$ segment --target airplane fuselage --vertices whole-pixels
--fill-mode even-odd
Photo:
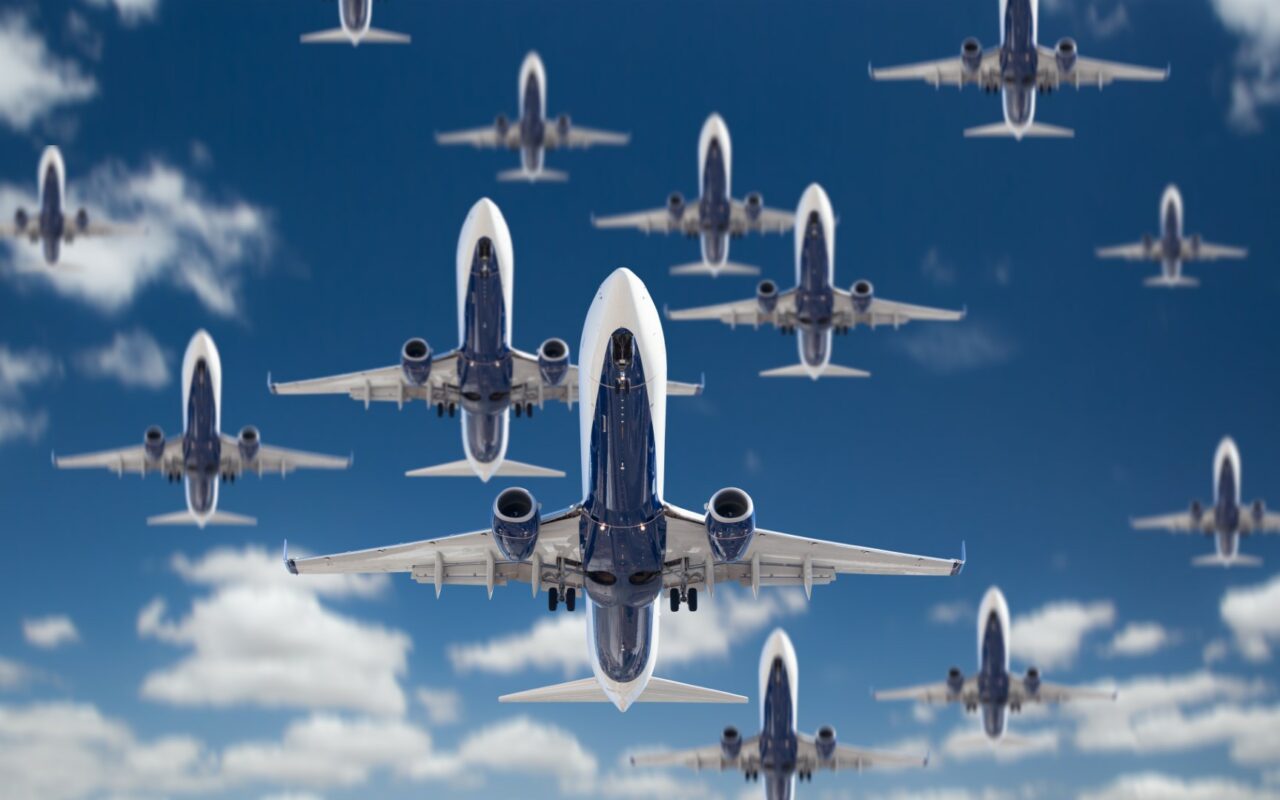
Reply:
[[[992,739],[1000,739],[1005,733],[1010,684],[1009,661],[1009,615],[1007,605],[1002,594],[994,588],[985,596],[979,612],[979,671],[977,677],[978,700],[982,711],[984,732]]]
[[[830,362],[833,331],[833,317],[835,297],[833,286],[834,266],[834,216],[826,195],[819,189],[809,189],[802,199],[797,212],[796,225],[796,318],[798,330],[797,345],[801,362],[811,369],[820,370]]]
[[[546,135],[546,81],[545,70],[540,59],[532,54],[526,58],[520,73],[520,117],[518,122],[520,135],[520,148],[522,167],[528,173],[540,173],[544,168]]]
[[[356,41],[365,35],[371,26],[371,12],[372,0],[339,0],[339,11],[342,28]]]
[[[1180,278],[1182,270],[1182,250],[1183,208],[1182,197],[1176,187],[1170,186],[1162,197],[1161,208],[1161,235],[1159,245],[1162,270],[1165,277],[1173,281]]]
[[[1001,0],[1001,36],[1000,59],[1002,102],[1006,123],[1017,132],[1025,131],[1034,122],[1039,54],[1037,41],[1038,13],[1038,0]]]
[[[1242,515],[1248,512],[1241,506],[1241,465],[1238,451],[1232,440],[1226,440],[1219,447],[1215,456],[1214,473],[1215,491],[1213,515],[1215,547],[1219,556],[1228,561],[1235,559],[1239,554]]]
[[[221,368],[219,353],[208,335],[202,331],[195,335],[188,347],[183,364],[183,397],[184,429],[182,443],[185,491],[188,509],[197,520],[208,520],[216,511],[221,470],[222,446],[220,424]]]
[[[45,261],[51,266],[59,261],[61,245],[67,222],[64,209],[65,203],[65,168],[63,160],[56,148],[48,147],[41,159],[39,170],[39,184],[40,210],[37,225],[37,234],[42,244]]]
[[[731,216],[731,188],[732,148],[727,127],[718,115],[712,115],[704,125],[699,144],[699,201],[700,241],[704,263],[714,266],[722,266],[728,260]]]
[[[790,641],[780,631],[774,633],[766,643],[760,666],[761,728],[759,739],[760,772],[767,800],[789,800],[793,796],[797,769],[798,741],[797,727],[798,679],[797,661]]]

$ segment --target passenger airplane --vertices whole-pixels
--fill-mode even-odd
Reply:
[[[328,44],[336,43],[341,44],[349,43],[353,46],[358,46],[363,43],[400,44],[407,44],[412,41],[409,35],[387,31],[371,27],[373,0],[337,0],[341,27],[302,35],[299,40],[305,44],[319,43]]]
[[[965,137],[1073,137],[1071,129],[1035,122],[1036,93],[1049,93],[1063,86],[1096,86],[1100,89],[1118,80],[1145,81],[1164,81],[1169,75],[1169,69],[1155,69],[1080,57],[1075,40],[1064,37],[1051,49],[1038,44],[1038,0],[1000,0],[1001,45],[984,51],[978,39],[970,37],[962,43],[960,56],[898,67],[868,70],[874,80],[921,80],[935,87],[976,85],[986,92],[1002,92],[1004,122],[967,129]]]
[[[784,333],[798,333],[799,364],[759,372],[764,377],[867,377],[871,373],[830,363],[833,332],[845,333],[861,324],[873,328],[883,325],[898,327],[913,320],[955,321],[963,318],[965,312],[935,309],[876,298],[872,284],[865,279],[856,281],[849,292],[833,286],[834,271],[835,219],[829,198],[819,185],[811,183],[801,198],[795,218],[795,253],[796,287],[780,293],[773,280],[760,281],[756,297],[740,301],[667,312],[671,320],[719,320],[731,326],[771,324]]]
[[[815,737],[798,732],[798,665],[793,643],[782,629],[775,629],[766,642],[761,656],[759,672],[761,733],[744,740],[736,727],[725,727],[719,744],[694,749],[638,755],[630,758],[634,766],[686,766],[698,771],[705,769],[740,770],[747,780],[758,781],[763,773],[766,800],[789,800],[794,796],[796,779],[811,781],[815,770],[857,771],[880,766],[898,767],[927,766],[928,758],[862,750],[837,743],[836,730],[828,725],[818,729]]]
[[[559,337],[545,340],[534,355],[512,348],[514,249],[507,223],[497,205],[485,197],[472,207],[463,225],[457,247],[456,262],[459,347],[452,351],[436,355],[424,339],[411,338],[401,347],[401,363],[372,370],[309,380],[270,384],[273,393],[291,395],[314,394],[343,394],[363,403],[367,409],[372,401],[395,402],[400,408],[417,399],[435,407],[437,416],[454,416],[460,408],[464,460],[413,470],[405,474],[414,477],[460,477],[474,475],[487,482],[492,477],[564,477],[565,472],[506,459],[510,412],[530,417],[548,401],[560,401],[572,406],[578,399],[577,367],[570,363],[569,345]],[[701,386],[673,382],[667,390],[678,395],[698,395]]]
[[[1009,668],[1011,646],[1010,633],[1010,615],[1006,600],[999,588],[992,586],[986,593],[980,606],[978,617],[978,646],[979,670],[977,674],[966,678],[959,667],[951,667],[946,682],[874,693],[876,700],[913,700],[923,703],[960,703],[968,713],[982,709],[984,730],[989,740],[998,741],[1005,737],[1007,712],[1019,712],[1025,703],[1053,704],[1084,699],[1115,699],[1115,692],[1062,686],[1042,681],[1037,667],[1028,668],[1024,678],[1012,675]]]
[[[148,518],[148,525],[255,525],[255,518],[218,510],[219,483],[232,482],[245,473],[286,475],[300,468],[346,469],[351,459],[290,450],[263,445],[257,427],[245,426],[235,438],[221,433],[221,361],[216,347],[210,335],[201,329],[192,337],[184,356],[182,372],[184,429],[181,437],[167,440],[160,426],[148,427],[142,445],[78,456],[54,457],[54,465],[60,468],[105,468],[119,475],[161,473],[171,482],[181,479],[185,484],[187,510]]]
[[[1181,192],[1171,183],[1165,190],[1160,203],[1160,220],[1161,232],[1158,242],[1149,235],[1144,235],[1140,243],[1099,248],[1096,255],[1100,258],[1117,258],[1133,261],[1156,262],[1161,263],[1162,273],[1144,280],[1145,286],[1169,288],[1198,286],[1199,280],[1182,275],[1183,263],[1195,261],[1213,261],[1221,259],[1242,259],[1247,257],[1247,249],[1204,242],[1198,234],[1188,237],[1184,235],[1184,207]]]
[[[659,315],[643,283],[630,270],[618,269],[601,285],[589,310],[583,331],[579,374],[582,501],[566,510],[544,516],[537,501],[525,488],[507,488],[496,497],[490,525],[473,533],[320,557],[284,560],[291,573],[409,573],[416,582],[433,584],[438,595],[446,584],[482,585],[492,594],[495,587],[517,581],[531,583],[533,595],[546,588],[550,610],[562,602],[572,612],[579,589],[587,593],[587,633],[594,677],[500,697],[503,702],[610,702],[623,712],[636,702],[746,702],[744,697],[655,678],[660,596],[667,591],[673,612],[683,604],[696,612],[699,587],[713,593],[716,584],[732,580],[757,591],[760,585],[802,585],[807,593],[843,573],[953,575],[961,570],[964,560],[930,558],[812,539],[756,529],[752,500],[742,489],[724,488],[712,495],[705,514],[686,511],[664,501],[667,356]]]
[[[682,233],[689,238],[698,237],[701,243],[702,261],[674,267],[669,272],[676,275],[752,275],[760,273],[759,267],[728,262],[730,238],[739,238],[750,232],[783,233],[793,225],[791,213],[764,207],[760,192],[749,193],[744,201],[734,200],[731,191],[732,165],[732,148],[728,128],[719,114],[712,113],[704,124],[699,138],[698,157],[699,196],[695,202],[687,203],[681,193],[675,192],[669,195],[666,207],[655,210],[592,218],[595,227],[607,229],[633,228],[647,233]]]
[[[1201,534],[1215,537],[1216,553],[1195,558],[1192,563],[1196,566],[1260,566],[1260,558],[1242,555],[1239,551],[1240,538],[1255,533],[1280,533],[1280,514],[1268,512],[1263,500],[1255,500],[1248,507],[1241,503],[1241,461],[1237,446],[1230,437],[1224,437],[1216,450],[1213,467],[1214,503],[1212,509],[1205,509],[1199,501],[1192,501],[1189,511],[1132,520],[1133,527],[1140,530],[1161,529],[1174,533]]]
[[[520,69],[518,86],[519,116],[513,122],[504,114],[499,114],[491,126],[446,133],[436,133],[436,142],[441,145],[470,145],[477,148],[519,150],[521,158],[521,168],[499,172],[499,181],[567,181],[568,175],[564,172],[544,168],[546,151],[561,149],[583,149],[598,145],[627,145],[631,134],[605,131],[573,125],[568,115],[561,114],[553,122],[547,119],[547,80],[543,62],[537,53],[530,51],[524,60]]]
[[[0,227],[0,236],[11,238],[27,238],[32,243],[42,243],[44,259],[50,267],[59,264],[62,243],[70,244],[80,237],[107,236],[130,232],[131,228],[91,221],[86,209],[80,208],[73,217],[68,215],[65,208],[66,188],[66,171],[63,156],[57,146],[49,146],[44,149],[39,165],[38,173],[39,215],[34,217],[21,207],[15,213],[12,228]]]

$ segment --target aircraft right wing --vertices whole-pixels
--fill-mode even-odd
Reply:
[[[1033,702],[1057,704],[1079,700],[1116,700],[1117,692],[1113,690],[1103,690],[1069,687],[1051,683],[1041,682],[1034,692],[1029,691],[1023,678],[1011,675],[1009,679],[1009,701],[1011,705],[1020,705]]]
[[[1222,259],[1242,259],[1247,258],[1248,252],[1246,248],[1209,243],[1194,239],[1189,240],[1183,240],[1181,248],[1181,255],[1184,261],[1214,261]]]
[[[721,744],[681,750],[634,754],[630,759],[632,766],[655,767],[685,766],[696,771],[715,769],[721,771],[732,769],[748,772],[759,769],[759,735],[743,739],[736,759],[726,759]]]
[[[561,149],[583,149],[601,145],[623,146],[629,144],[630,134],[582,127],[571,125],[567,137],[561,137],[559,130],[555,125],[547,125],[546,130],[545,146],[548,150]]]
[[[757,298],[752,298],[724,303],[686,309],[668,310],[665,315],[670,319],[677,321],[704,320],[717,320],[734,327],[740,324],[746,324],[755,327],[765,324],[777,326],[786,322],[795,315],[795,289],[778,293],[776,301],[771,311],[765,311]]]
[[[794,216],[793,212],[758,206],[754,211],[744,202],[734,199],[731,203],[730,220],[730,233],[739,236],[751,232],[783,234],[791,232],[794,228]]]
[[[813,736],[802,734],[798,735],[797,766],[807,773],[821,769],[834,771],[850,770],[860,772],[864,769],[878,767],[923,767],[928,765],[928,757],[907,756],[902,754],[858,749],[850,746],[837,744],[831,758],[824,759],[820,756],[817,744]]]
[[[371,402],[395,402],[401,407],[414,400],[421,400],[433,405],[457,403],[461,400],[456,378],[457,350],[433,357],[427,382],[420,386],[408,382],[400,365],[313,379],[279,383],[268,381],[271,393],[288,395],[345,394],[369,407]]]
[[[1203,513],[1198,519],[1189,512],[1185,511],[1167,514],[1131,519],[1131,525],[1135,530],[1163,530],[1174,533],[1208,534],[1213,532],[1214,526],[1214,520],[1212,512]]]
[[[1096,248],[1096,256],[1101,259],[1122,259],[1130,261],[1158,261],[1162,259],[1158,248],[1149,246],[1143,242]]]
[[[853,327],[859,324],[875,327],[888,325],[896,328],[911,321],[958,321],[964,318],[966,312],[935,308],[898,302],[877,297],[872,297],[865,310],[859,310],[850,292],[838,288],[835,292],[835,304],[834,311],[837,318],[837,324],[847,327]]]
[[[60,469],[106,469],[118,475],[135,474],[142,476],[155,473],[181,475],[185,468],[182,449],[182,437],[177,437],[166,441],[161,457],[153,461],[142,444],[85,454],[69,456],[53,456],[53,464]]]
[[[937,60],[886,68],[869,68],[870,76],[875,80],[921,80],[936,88],[945,85],[961,88],[967,85],[975,85],[990,89],[1000,87],[1001,80],[998,48],[992,48],[982,55],[978,69],[971,71],[966,67],[961,57],[951,57]]]
[[[520,142],[520,131],[518,126],[513,124],[503,133],[494,125],[450,132],[436,132],[435,137],[437,144],[445,146],[452,145],[467,145],[480,149],[505,149],[514,150],[519,148]]]
[[[961,703],[967,706],[978,703],[978,690],[976,678],[969,677],[965,679],[960,693],[953,693],[948,683],[944,682],[873,692],[873,699],[881,701],[910,700],[927,704]]]
[[[592,223],[596,228],[607,229],[632,228],[648,234],[653,233],[669,234],[674,232],[691,236],[696,234],[701,230],[698,205],[694,203],[685,206],[681,215],[677,219],[667,207],[652,210],[599,217],[592,216]]]

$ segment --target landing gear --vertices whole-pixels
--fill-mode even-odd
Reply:
[[[571,613],[574,612],[576,603],[576,590],[573,588],[568,588],[565,592],[565,607],[567,611]]]
[[[678,612],[681,604],[680,597],[680,593],[678,588],[674,587],[670,590],[670,608],[673,613]]]
[[[456,403],[448,403],[448,414],[451,418],[455,416],[457,405],[456,407]]]
[[[696,588],[691,588],[687,590],[686,601],[689,611],[696,612],[698,608],[698,597]]]
[[[696,588],[690,588],[682,593],[681,589],[677,587],[672,587],[669,594],[670,598],[670,607],[672,612],[678,612],[682,603],[686,604],[690,612],[696,612],[698,607],[697,592]]]
[[[437,416],[438,418],[443,417],[445,408],[443,403],[437,403],[436,408]]]
[[[534,407],[532,403],[525,403],[525,417],[532,418],[534,411]]]
[[[557,609],[559,596],[558,588],[552,587],[547,591],[548,603],[548,610],[554,613]]]
[[[571,613],[576,609],[576,589],[571,587],[564,590],[563,593],[556,587],[552,587],[547,591],[548,603],[548,611],[555,612],[562,600],[567,611]]]
[[[522,416],[522,411],[523,407],[519,402],[514,405],[515,416],[518,418]]]

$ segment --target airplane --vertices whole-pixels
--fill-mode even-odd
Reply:
[[[1195,558],[1192,563],[1196,566],[1260,566],[1261,559],[1239,553],[1240,538],[1255,533],[1280,533],[1280,514],[1267,511],[1264,501],[1256,500],[1246,507],[1241,501],[1241,460],[1237,445],[1231,437],[1224,437],[1215,452],[1213,468],[1214,502],[1212,509],[1205,509],[1199,501],[1193,501],[1188,511],[1135,519],[1130,522],[1138,530],[1162,529],[1174,533],[1201,534],[1215,537],[1216,553]]]
[[[1131,261],[1160,262],[1162,274],[1145,279],[1144,285],[1152,287],[1173,288],[1198,286],[1199,280],[1182,275],[1182,267],[1188,261],[1213,261],[1221,259],[1242,259],[1247,257],[1247,249],[1204,242],[1198,234],[1188,237],[1184,236],[1184,206],[1182,196],[1176,185],[1170,184],[1165,190],[1160,203],[1160,217],[1161,233],[1158,241],[1147,233],[1139,243],[1099,248],[1096,255],[1100,258],[1118,258]]]
[[[868,67],[873,80],[922,80],[936,88],[944,84],[961,88],[972,83],[988,93],[1001,92],[1004,122],[966,129],[965,137],[1012,137],[1018,141],[1026,137],[1071,138],[1075,133],[1071,129],[1035,122],[1036,93],[1050,93],[1064,86],[1096,86],[1100,89],[1118,80],[1153,82],[1166,80],[1171,70],[1149,68],[1080,57],[1075,39],[1064,37],[1051,49],[1038,44],[1038,0],[1000,0],[1001,43],[999,47],[985,50],[975,37],[964,39],[960,56],[903,66],[879,69]]]
[[[539,55],[531,50],[520,67],[518,89],[519,111],[518,118],[512,122],[505,114],[499,114],[492,125],[454,132],[436,133],[436,142],[441,145],[469,145],[475,148],[519,150],[521,158],[521,168],[499,172],[499,181],[548,181],[563,182],[569,180],[566,172],[548,169],[544,165],[546,152],[559,149],[583,149],[599,145],[623,146],[629,143],[630,134],[593,129],[572,124],[570,117],[563,113],[550,122],[547,117],[547,82],[545,68]]]
[[[187,510],[147,518],[147,525],[195,525],[202,529],[208,525],[256,525],[255,518],[218,510],[219,483],[232,483],[244,473],[285,475],[299,469],[346,469],[352,459],[285,449],[262,444],[259,428],[246,425],[235,438],[221,432],[221,401],[222,373],[220,356],[212,338],[202,329],[194,334],[185,352],[182,371],[184,429],[181,437],[168,440],[159,425],[146,428],[143,444],[90,454],[52,458],[56,467],[63,469],[105,468],[117,474],[134,473],[144,477],[151,473],[163,473],[171,483],[181,479],[185,485]]]
[[[736,726],[724,727],[719,744],[693,749],[635,755],[630,760],[633,766],[686,766],[697,771],[705,769],[739,769],[748,781],[759,781],[763,773],[766,800],[789,800],[794,796],[796,780],[811,781],[816,770],[857,771],[880,766],[897,767],[925,767],[929,759],[859,749],[837,743],[836,729],[828,725],[821,727],[814,736],[799,733],[797,727],[798,703],[798,668],[796,654],[791,640],[783,629],[775,629],[768,638],[762,652],[759,670],[761,733],[744,739]]]
[[[791,213],[764,207],[760,192],[750,192],[742,202],[731,195],[732,149],[728,128],[719,113],[712,113],[705,122],[700,133],[698,151],[699,198],[688,204],[680,192],[671,193],[664,208],[647,211],[592,218],[593,225],[603,229],[633,228],[647,233],[682,233],[689,238],[698,237],[701,245],[702,261],[673,267],[669,271],[674,275],[759,275],[759,268],[728,261],[730,238],[739,238],[750,232],[783,233],[791,228],[793,221]]]
[[[696,613],[699,587],[713,596],[715,586],[731,580],[758,592],[761,585],[801,585],[807,594],[843,574],[956,575],[964,565],[963,546],[960,560],[931,558],[795,536],[756,528],[754,503],[744,490],[726,487],[712,495],[705,514],[686,510],[664,501],[664,478],[667,383],[667,355],[660,318],[644,284],[625,267],[612,273],[598,289],[584,323],[579,370],[582,501],[564,510],[544,516],[536,498],[524,488],[508,488],[497,495],[487,527],[471,533],[326,556],[292,559],[285,545],[285,567],[294,574],[408,572],[416,582],[433,584],[438,598],[445,584],[484,585],[491,597],[495,587],[515,582],[530,583],[533,596],[546,589],[548,608],[574,610],[578,591],[587,594],[587,633],[593,677],[502,696],[500,702],[610,702],[624,712],[636,702],[745,702],[747,698],[655,677],[660,597],[668,591],[673,613],[683,605]]]
[[[84,208],[80,208],[72,217],[65,210],[66,186],[66,172],[64,160],[59,147],[47,146],[43,151],[38,170],[38,188],[40,211],[35,217],[22,207],[15,212],[12,228],[0,226],[0,237],[21,239],[26,238],[32,243],[42,243],[44,260],[50,267],[59,264],[62,244],[72,244],[77,238],[95,236],[108,236],[131,232],[129,227],[92,221]]]
[[[401,408],[417,399],[435,407],[437,416],[460,414],[465,459],[406,472],[409,477],[461,477],[475,475],[485,482],[494,477],[565,477],[565,472],[506,459],[510,413],[530,417],[548,401],[562,401],[570,407],[578,400],[577,367],[570,363],[569,345],[561,338],[547,338],[534,354],[511,347],[514,255],[509,228],[498,206],[486,197],[473,205],[461,229],[456,258],[459,348],[437,355],[423,338],[411,338],[402,346],[400,364],[371,370],[309,380],[269,384],[273,393],[288,395],[344,394],[368,407],[372,401],[394,402]],[[700,393],[701,385],[673,383],[667,387],[671,394],[687,396]]]
[[[408,44],[412,41],[409,35],[379,29],[371,27],[373,0],[337,0],[341,27],[302,35],[299,40],[305,44],[342,44],[349,43],[354,47],[363,43],[376,44]]]
[[[796,287],[782,292],[773,280],[760,281],[755,298],[708,306],[667,312],[668,318],[674,320],[719,320],[735,328],[739,324],[772,325],[785,334],[801,332],[797,340],[800,364],[761,371],[763,377],[869,377],[869,372],[830,363],[833,332],[845,333],[861,324],[872,328],[891,324],[895,329],[913,320],[956,321],[964,317],[965,311],[950,311],[900,303],[875,297],[872,282],[860,278],[849,292],[833,286],[834,268],[835,218],[829,198],[819,184],[811,184],[802,195],[795,217],[795,247]]]
[[[1043,681],[1036,666],[1029,668],[1023,678],[1010,673],[1011,629],[1008,605],[1000,588],[992,586],[984,596],[978,612],[978,647],[979,669],[976,675],[966,677],[959,667],[952,667],[945,682],[872,693],[876,700],[912,700],[922,703],[959,703],[970,713],[982,709],[984,731],[989,741],[998,742],[1006,738],[1007,712],[1019,712],[1023,705],[1031,703],[1055,704],[1077,700],[1117,698],[1115,692],[1062,686]]]

